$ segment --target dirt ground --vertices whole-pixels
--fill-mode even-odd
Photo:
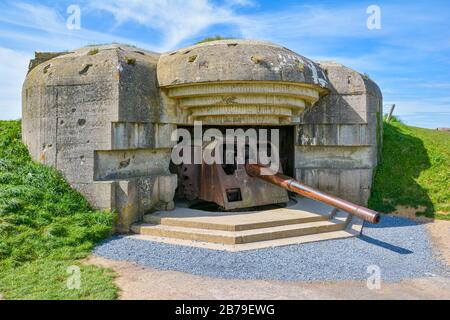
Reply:
[[[396,283],[381,283],[381,289],[368,289],[365,281],[308,282],[296,281],[229,280],[200,276],[174,271],[152,269],[128,262],[111,260],[96,256],[91,256],[85,263],[111,268],[117,272],[116,284],[120,289],[120,299],[213,299],[353,299],[443,299],[450,300],[450,278],[435,276],[407,280]],[[430,233],[436,253],[450,265],[450,221],[427,221],[427,228]]]
[[[87,262],[114,269],[118,274],[116,283],[120,289],[120,299],[161,299],[165,300],[176,299],[234,299],[238,300],[245,299],[309,299],[450,299],[450,279],[441,277],[420,278],[396,283],[381,283],[381,289],[369,290],[364,282],[358,281],[322,282],[300,282],[248,280],[228,280],[192,275],[175,271],[164,271],[147,268],[128,262],[108,260],[100,257],[92,256]]]
[[[433,247],[437,254],[441,256],[443,261],[450,265],[450,221],[436,220],[434,221],[429,221],[426,225],[427,229],[431,236]]]

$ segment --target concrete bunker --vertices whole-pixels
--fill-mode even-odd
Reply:
[[[191,128],[196,121],[201,121],[205,128],[253,128],[280,129],[283,143],[282,150],[284,172],[313,187],[361,205],[366,205],[382,142],[382,95],[376,84],[368,78],[340,64],[333,62],[315,62],[288,49],[271,43],[251,40],[220,40],[196,45],[168,53],[159,54],[124,45],[90,46],[66,53],[38,54],[33,61],[23,87],[23,138],[33,158],[61,171],[74,188],[86,196],[93,207],[114,210],[119,213],[118,231],[142,231],[142,225],[132,225],[146,220],[145,214],[177,209],[174,200],[186,184],[171,164],[171,151],[176,142],[169,139],[176,128]],[[345,230],[362,223],[357,218],[345,216]],[[239,199],[239,193],[230,192],[231,199]],[[335,212],[326,217],[333,220],[337,217]],[[304,209],[308,201],[300,200]]]

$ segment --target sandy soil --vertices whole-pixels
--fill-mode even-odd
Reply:
[[[442,277],[434,277],[414,279],[397,283],[381,283],[380,290],[369,290],[364,281],[314,282],[297,282],[246,280],[228,280],[199,276],[173,271],[162,271],[140,266],[129,262],[109,260],[98,256],[92,256],[85,262],[114,269],[117,273],[116,283],[120,289],[120,299],[254,299],[450,299],[450,279]]]
[[[450,267],[450,221],[437,220],[427,223],[426,226],[429,233],[430,233],[433,244],[433,248],[435,249],[436,253],[442,257],[443,261],[447,263]]]
[[[416,208],[405,206],[398,205],[397,207],[396,205],[396,211],[391,215],[398,216],[399,216],[420,221],[427,220],[431,220],[428,218],[423,218],[419,216],[415,216],[417,212],[422,212],[427,208],[424,206],[420,206]]]

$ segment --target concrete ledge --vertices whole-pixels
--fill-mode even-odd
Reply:
[[[234,252],[253,250],[299,244],[314,242],[331,240],[348,238],[356,236],[360,234],[351,231],[344,230],[340,231],[309,235],[273,240],[242,244],[230,245],[206,242],[167,238],[145,235],[134,235],[126,236],[134,239],[165,243],[169,244],[201,248],[213,250],[220,250]]]
[[[377,151],[375,147],[357,146],[295,146],[296,152],[295,167],[303,169],[312,168],[355,169],[370,169],[376,166],[377,160]]]

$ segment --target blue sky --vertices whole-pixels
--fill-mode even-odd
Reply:
[[[132,44],[145,49],[161,52],[189,45],[205,37],[217,35],[266,40],[281,44],[303,55],[316,60],[335,60],[368,75],[378,83],[383,93],[385,104],[396,103],[396,113],[408,124],[430,128],[450,126],[450,1],[279,1],[235,0],[222,1],[204,0],[108,0],[15,1],[1,0],[0,8],[0,119],[18,119],[21,114],[20,92],[29,61],[35,51],[61,51],[74,49],[89,44],[118,42]],[[381,10],[381,29],[369,30],[365,24],[369,16],[366,12],[369,5],[378,5]],[[69,16],[66,9],[71,5],[78,5],[81,10],[81,29],[69,30],[65,24]]]

